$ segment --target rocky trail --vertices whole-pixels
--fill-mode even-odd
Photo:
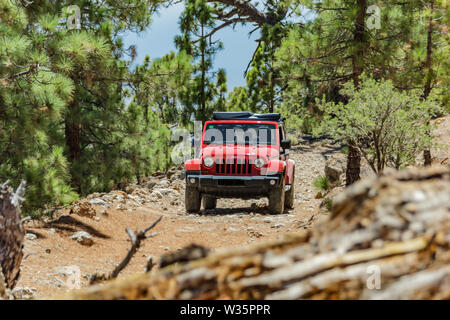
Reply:
[[[156,265],[161,255],[174,252],[193,243],[211,249],[226,247],[240,247],[261,239],[276,239],[285,233],[311,227],[321,214],[328,214],[326,209],[319,210],[323,199],[316,197],[318,192],[312,184],[314,179],[323,173],[327,158],[333,158],[334,169],[342,173],[345,165],[344,156],[336,145],[326,141],[310,139],[303,139],[291,150],[291,157],[296,161],[295,208],[282,215],[269,215],[267,208],[267,199],[263,198],[258,200],[222,199],[218,201],[217,209],[202,211],[198,214],[187,214],[184,208],[184,179],[182,170],[174,169],[165,174],[156,174],[137,185],[126,186],[123,191],[113,191],[107,194],[93,194],[61,213],[56,219],[49,221],[29,221],[25,223],[26,231],[21,276],[17,288],[26,288],[24,295],[33,294],[36,298],[48,296],[68,290],[67,284],[75,267],[81,271],[81,286],[87,285],[91,274],[110,272],[122,259],[130,248],[130,241],[125,229],[140,230],[148,226],[162,214],[163,219],[152,231],[152,237],[146,240],[121,275],[144,271],[147,261],[151,256]]]
[[[329,214],[325,204],[327,198],[334,196],[344,189],[343,184],[338,182],[331,192],[323,197],[313,185],[313,180],[327,172],[327,176],[344,179],[345,156],[339,145],[327,140],[320,140],[304,137],[291,150],[291,156],[296,162],[295,197],[295,208],[280,215],[269,215],[267,208],[267,199],[252,200],[220,199],[216,210],[203,210],[198,214],[187,214],[184,208],[184,172],[179,168],[174,168],[165,174],[157,173],[138,184],[131,184],[106,194],[92,194],[76,203],[69,209],[61,210],[53,220],[30,220],[25,222],[26,231],[20,277],[15,289],[17,298],[43,298],[63,294],[75,286],[87,286],[91,275],[111,272],[127,253],[131,245],[130,238],[126,231],[127,227],[136,232],[152,224],[160,215],[163,219],[150,231],[151,237],[145,240],[127,267],[120,273],[119,277],[134,273],[143,273],[150,260],[156,266],[152,269],[157,271],[161,255],[177,252],[192,243],[213,250],[224,248],[241,248],[262,240],[278,240],[288,233],[310,228]],[[440,129],[436,134],[445,145],[449,143],[449,116],[440,120]],[[444,150],[437,154],[436,163],[445,162],[449,152]],[[363,163],[361,175],[364,179],[372,174],[367,164]],[[81,277],[81,283],[72,280],[79,278],[77,272]]]

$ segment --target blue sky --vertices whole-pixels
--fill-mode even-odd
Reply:
[[[136,63],[142,63],[147,54],[153,60],[162,56],[172,51],[176,51],[173,40],[175,36],[179,34],[178,23],[179,17],[184,7],[181,3],[165,9],[160,10],[159,14],[155,14],[152,23],[147,30],[138,34],[134,33],[127,33],[123,35],[125,49],[131,45],[137,45],[137,54]],[[225,68],[227,75],[227,83],[228,91],[232,91],[233,87],[245,85],[245,79],[243,74],[248,64],[257,45],[255,41],[259,35],[257,31],[249,38],[248,33],[253,28],[249,25],[244,27],[238,25],[234,30],[231,28],[225,28],[219,31],[215,35],[215,39],[219,39],[223,42],[224,48],[216,54],[214,68]]]

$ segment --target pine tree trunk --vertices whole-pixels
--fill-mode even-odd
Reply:
[[[427,35],[427,45],[426,56],[425,69],[427,70],[424,88],[423,99],[426,100],[431,92],[431,85],[432,81],[431,77],[432,55],[432,39],[433,25],[432,14],[430,14],[429,22],[428,26]],[[429,149],[423,151],[424,159],[424,166],[431,166],[431,152]],[[434,7],[434,1],[431,1],[431,12]],[[432,133],[428,132],[429,136]]]
[[[206,71],[205,62],[205,46],[201,46],[201,82],[202,80],[201,89],[201,102],[200,109],[201,121],[206,121],[205,108],[206,110],[205,95],[205,82],[206,74],[205,76]],[[202,22],[201,29],[201,35],[203,39],[204,33],[204,26]],[[203,40],[201,41],[205,41],[207,40]]]
[[[354,45],[356,49],[352,57],[352,64],[353,72],[352,76],[355,87],[359,87],[359,77],[363,72],[364,68],[364,64],[365,48],[367,45],[365,37],[365,22],[367,6],[367,0],[357,0],[357,14],[355,22],[355,27],[353,36],[354,40]]]
[[[79,159],[81,154],[81,146],[80,142],[81,136],[81,128],[80,124],[75,121],[72,121],[66,118],[65,123],[65,129],[66,143],[69,149],[69,162],[73,162]]]
[[[72,165],[81,158],[81,125],[80,123],[78,106],[72,103],[68,109],[72,112],[66,116],[65,123],[65,134],[66,144],[68,148],[68,158]],[[78,177],[78,174],[72,174],[73,183],[79,192],[81,192],[81,182]]]
[[[354,32],[354,44],[357,48],[352,58],[353,80],[355,87],[359,87],[359,78],[364,69],[364,59],[366,42],[365,41],[365,21],[367,6],[367,0],[357,0],[357,13]],[[360,166],[361,156],[358,149],[354,147],[354,143],[350,140],[348,147],[348,152],[346,174],[346,185],[349,185],[360,179]]]
[[[346,185],[348,186],[360,179],[360,166],[361,156],[359,150],[351,143],[349,143],[348,148],[347,164],[346,173]]]

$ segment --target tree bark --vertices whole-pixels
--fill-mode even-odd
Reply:
[[[239,15],[247,16],[251,20],[261,26],[265,24],[274,25],[278,22],[278,20],[260,11],[248,1],[236,0],[221,0],[217,1],[213,0],[208,0],[208,2],[218,2],[227,5],[231,6],[237,9]]]
[[[16,192],[14,194],[8,183],[0,184],[0,270],[3,274],[5,283],[7,289],[13,289],[20,275],[20,266],[23,255],[22,251],[23,247],[23,241],[25,233],[22,223],[21,214],[19,206],[25,189],[25,182],[22,182]],[[0,283],[0,287],[2,287],[3,283]]]
[[[205,85],[206,87],[205,80],[206,76],[205,55],[206,46],[203,44],[204,38],[201,43],[201,82],[202,80],[201,87],[201,94],[200,111],[201,121],[204,121],[203,122],[207,120],[206,117],[205,112],[206,108],[205,93]],[[201,28],[201,35],[203,39],[204,33],[204,25],[202,21]]]
[[[425,63],[426,75],[423,95],[423,99],[426,100],[431,92],[432,76],[432,69],[431,71],[432,63],[432,40],[433,26],[432,11],[430,14],[428,27],[427,32],[427,40],[426,59]],[[431,151],[428,149],[423,151],[424,159],[424,166],[431,166]],[[431,1],[431,12],[434,7],[434,1]],[[432,133],[428,132],[429,136]]]
[[[359,150],[354,146],[352,140],[348,145],[347,167],[346,170],[346,186],[348,186],[360,179],[360,166],[361,156]]]
[[[81,154],[81,127],[79,123],[69,119],[65,119],[65,130],[66,144],[69,150],[69,162],[73,162],[79,159]]]
[[[353,72],[352,77],[355,87],[359,86],[360,77],[364,69],[364,61],[366,41],[365,40],[365,22],[367,6],[367,0],[357,0],[357,14],[355,22],[354,37],[354,45],[356,48],[355,52],[352,57],[352,66]],[[354,142],[350,140],[348,147],[348,152],[346,174],[346,185],[349,185],[360,179],[360,166],[361,156],[359,150],[354,146]]]
[[[66,144],[68,148],[68,158],[71,164],[79,160],[81,156],[81,128],[79,111],[78,106],[73,102],[69,107],[69,113],[66,117],[65,122],[65,136]],[[77,189],[78,192],[81,192],[81,181],[79,181],[77,173],[72,177],[73,183]]]
[[[365,22],[367,7],[367,0],[357,0],[357,13],[355,21],[355,27],[353,36],[354,40],[354,45],[356,49],[352,57],[352,62],[353,74],[352,76],[355,87],[359,87],[359,76],[363,73],[364,67],[364,60],[366,43],[365,34]]]

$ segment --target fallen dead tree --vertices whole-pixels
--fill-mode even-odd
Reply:
[[[216,252],[202,259],[171,265],[151,274],[139,274],[74,291],[65,298],[72,299],[297,299],[450,299],[450,167],[403,171],[389,174],[356,183],[334,199],[332,213],[315,227],[276,241],[265,242],[253,247]]]
[[[23,255],[22,251],[24,235],[24,230],[19,206],[25,189],[25,182],[22,182],[15,193],[9,186],[7,182],[0,184],[0,298],[7,298],[7,290],[13,289],[18,279],[20,272],[20,266]]]

